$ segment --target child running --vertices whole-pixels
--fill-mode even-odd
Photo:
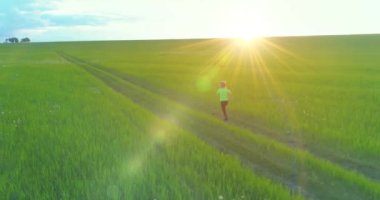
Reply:
[[[228,120],[228,116],[227,113],[226,108],[228,104],[229,96],[231,93],[231,91],[227,88],[226,83],[226,81],[221,81],[220,83],[220,87],[217,91],[217,95],[219,96],[219,99],[221,103],[221,108],[224,116],[224,120],[226,121]]]

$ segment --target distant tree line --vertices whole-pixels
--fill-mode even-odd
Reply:
[[[10,38],[5,39],[5,42],[3,43],[20,43],[18,42],[23,43],[28,43],[32,41],[27,37],[23,38],[20,40],[16,37],[12,37]]]

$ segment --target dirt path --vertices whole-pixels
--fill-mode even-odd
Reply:
[[[107,85],[114,90],[118,92],[154,114],[176,125],[197,135],[197,136],[221,151],[236,156],[241,160],[243,164],[251,168],[254,172],[286,185],[294,191],[301,192],[305,197],[315,199],[372,199],[380,196],[379,184],[360,176],[359,179],[364,179],[372,188],[367,188],[367,185],[353,181],[347,181],[345,175],[349,176],[352,172],[339,168],[343,175],[335,175],[318,165],[323,165],[326,161],[306,156],[300,160],[300,155],[310,155],[300,149],[289,148],[288,146],[270,140],[233,124],[227,124],[199,111],[191,109],[187,106],[161,95],[160,92],[150,88],[142,83],[136,84],[137,80],[133,77],[125,76],[121,77],[117,76],[117,72],[107,71],[100,65],[93,64],[61,52],[60,54],[65,60],[82,68]],[[353,193],[346,193],[350,191]]]
[[[239,116],[235,118],[231,117],[229,123],[249,130],[255,133],[261,134],[275,140],[294,148],[306,150],[321,158],[325,159],[343,166],[348,169],[359,172],[372,179],[380,181],[380,167],[374,163],[367,163],[360,160],[360,156],[358,159],[349,158],[345,155],[341,155],[338,151],[329,147],[329,146],[300,138],[290,135],[282,134],[280,130],[277,130],[265,124],[258,119],[252,119],[252,117]],[[125,73],[121,74],[119,71],[97,64],[78,59],[78,61],[89,65],[95,67],[101,71],[106,72],[135,85],[145,89],[151,92],[170,99],[176,102],[180,102],[190,108],[195,108],[199,111],[205,113],[212,113],[215,111],[209,108],[211,106],[187,96],[184,99],[183,95],[174,92],[161,87],[157,87],[140,79]],[[209,116],[215,117],[215,115],[209,114]]]

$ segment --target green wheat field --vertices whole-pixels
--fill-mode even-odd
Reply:
[[[144,200],[209,199],[221,200],[256,199],[262,200],[281,199],[310,199],[377,200],[380,196],[380,35],[356,35],[350,36],[289,37],[258,39],[248,44],[243,44],[231,39],[131,41],[40,43],[22,44],[0,44],[0,199],[140,199]],[[223,121],[216,91],[220,80],[225,80],[233,95],[228,107],[229,122]]]

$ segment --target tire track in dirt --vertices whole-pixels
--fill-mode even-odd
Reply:
[[[380,181],[380,167],[372,163],[364,163],[359,160],[352,159],[344,155],[340,155],[337,151],[326,146],[322,146],[319,144],[314,144],[293,136],[285,136],[281,132],[264,124],[257,119],[252,119],[252,117],[239,117],[237,118],[231,117],[229,123],[237,126],[265,136],[287,145],[290,147],[308,151],[317,156],[324,159],[340,165],[350,170],[357,171],[370,178],[375,180]],[[212,113],[210,106],[189,97],[184,98],[179,94],[177,94],[164,88],[156,87],[140,79],[126,73],[120,74],[120,72],[111,68],[106,67],[98,64],[78,59],[83,63],[97,68],[98,69],[111,74],[117,77],[154,93],[167,98],[176,102],[180,102],[190,108],[195,108],[199,111],[205,113]]]
[[[362,179],[372,187],[368,188],[360,183],[352,182],[348,182],[343,175],[339,176],[335,176],[318,165],[320,160],[317,158],[303,160],[300,155],[309,154],[300,150],[290,148],[285,145],[272,141],[268,141],[268,139],[231,124],[226,124],[219,120],[211,118],[207,115],[191,109],[185,105],[180,104],[142,86],[134,84],[133,81],[129,81],[104,70],[97,65],[85,61],[62,52],[58,52],[59,55],[69,62],[82,68],[111,88],[154,114],[184,129],[189,131],[221,151],[238,157],[244,164],[252,169],[256,173],[264,176],[288,186],[292,191],[299,192],[308,198],[317,199],[373,199],[380,196],[379,185],[376,183],[359,176],[360,181]],[[343,174],[351,175],[351,172],[339,167]],[[345,196],[346,191],[354,191],[356,193]],[[328,161],[321,160],[321,164]],[[310,162],[313,166],[309,166]]]
[[[341,154],[328,146],[322,146],[319,144],[310,143],[291,135],[285,136],[281,132],[264,124],[257,119],[252,119],[252,117],[241,117],[237,118],[231,117],[229,123],[248,129],[255,133],[261,134],[294,148],[305,150],[310,152],[319,157],[341,165],[350,170],[357,171],[370,178],[375,180],[380,181],[380,167],[372,163],[364,163],[359,160],[353,159]],[[81,60],[83,62],[115,76],[119,78],[157,94],[168,98],[176,102],[180,102],[190,108],[195,108],[199,111],[206,113],[212,113],[210,106],[189,97],[184,98],[177,94],[164,88],[156,87],[140,79],[126,73],[120,74],[120,72],[111,68],[105,67],[99,64],[91,63]]]

